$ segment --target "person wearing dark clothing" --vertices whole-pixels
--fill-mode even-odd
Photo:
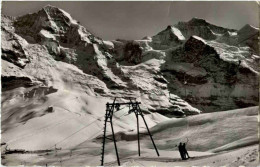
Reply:
[[[178,146],[179,151],[180,153],[180,157],[181,155],[182,160],[185,160],[184,154],[183,147],[182,143],[180,142]]]
[[[186,143],[183,143],[182,148],[183,146],[183,152],[185,160],[186,159],[190,158],[190,157],[186,149]]]

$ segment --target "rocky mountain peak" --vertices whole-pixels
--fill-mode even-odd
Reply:
[[[180,22],[175,25],[181,31],[182,31],[185,37],[188,38],[193,35],[195,35],[203,38],[209,40],[214,40],[219,36],[226,34],[228,34],[228,32],[236,32],[237,30],[221,27],[208,22],[204,19],[198,18],[194,17],[196,18],[193,18],[187,22]]]
[[[241,28],[248,28],[258,30],[260,29],[249,24],[246,24],[246,25]]]
[[[173,25],[168,25],[166,29],[167,30],[171,30],[172,26]]]
[[[14,23],[15,28],[17,33],[22,34],[32,35],[38,33],[43,29],[47,30],[48,31],[53,34],[64,34],[72,27],[78,26],[76,20],[72,19],[72,17],[66,12],[61,9],[58,8],[50,5],[47,5],[37,12],[35,13],[25,15],[17,18]]]
[[[170,25],[168,25],[166,29],[160,32],[151,38],[155,41],[153,47],[158,48],[166,48],[170,46],[170,47],[175,46],[183,43],[181,42],[185,40],[185,38],[180,30],[174,26]]]
[[[85,47],[85,45],[92,43],[102,43],[98,38],[93,35],[70,16],[70,14],[54,6],[48,5],[35,13],[25,15],[17,18],[14,23],[15,32],[21,36],[25,39],[30,43],[40,43],[44,45],[48,48],[51,53],[59,54],[59,46],[67,47],[67,45],[79,47]]]
[[[49,4],[45,6],[40,10],[50,10],[61,11],[61,9],[55,6],[53,6]]]
[[[258,32],[259,32],[259,28],[257,28],[251,25],[247,24],[241,28],[238,32],[240,34],[254,34]]]
[[[68,25],[73,24],[77,24],[77,21],[72,18],[69,13],[68,13],[61,9],[54,6],[48,5],[46,6],[41,10],[44,10],[49,17],[48,18],[54,21],[62,21],[68,24]]]
[[[193,17],[195,18],[193,18],[187,22],[189,24],[195,26],[205,26],[210,24],[205,20],[201,18]]]

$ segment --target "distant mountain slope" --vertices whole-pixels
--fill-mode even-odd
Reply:
[[[152,59],[157,59],[162,62],[158,67],[161,73],[167,81],[167,87],[170,92],[179,96],[191,104],[204,112],[218,111],[258,105],[258,91],[259,63],[258,38],[259,29],[247,25],[239,30],[225,28],[214,25],[202,19],[194,18],[187,22],[180,22],[173,26],[168,26],[166,29],[151,37],[147,37],[141,40],[135,40],[134,43],[138,44],[142,51],[142,58],[139,62],[145,62]],[[124,44],[128,41],[112,41],[115,43],[116,57],[120,56],[120,51],[124,50]],[[121,42],[121,46],[117,44]]]

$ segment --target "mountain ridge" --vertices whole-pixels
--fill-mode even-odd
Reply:
[[[212,24],[203,19],[193,18],[187,22],[180,22],[173,26],[169,26],[164,30],[150,38],[143,40],[134,40],[134,44],[129,45],[128,50],[126,50],[126,45],[130,41],[109,41],[107,42],[93,35],[80,25],[66,12],[54,6],[48,5],[38,12],[14,18],[14,29],[13,33],[19,35],[31,44],[38,43],[46,47],[50,55],[57,61],[61,61],[75,65],[87,74],[96,76],[107,85],[108,88],[114,90],[127,89],[128,91],[141,89],[135,81],[127,76],[130,69],[124,70],[127,66],[123,67],[124,64],[129,66],[141,63],[153,59],[158,59],[159,61],[166,60],[166,65],[168,57],[180,47],[184,47],[184,50],[187,50],[187,42],[192,41],[197,45],[199,41],[204,41],[203,45],[207,45],[214,48],[217,51],[213,54],[219,54],[224,61],[236,62],[238,64],[239,57],[235,59],[235,54],[241,52],[241,55],[251,51],[246,48],[242,50],[241,46],[238,51],[232,51],[233,47],[232,45],[219,42],[224,34],[238,32],[240,32],[236,30],[220,27]],[[241,64],[242,68],[254,69],[252,72],[258,73],[255,65],[251,61],[253,58],[258,60],[257,56],[251,55],[251,59],[246,59]],[[197,68],[193,61],[189,61],[185,63],[191,63],[191,68]],[[164,85],[159,90],[167,94],[164,90]],[[165,68],[159,63],[157,68]],[[153,86],[155,90],[161,86]],[[228,60],[225,54],[228,54],[230,58]],[[212,32],[212,28],[219,31]],[[215,33],[223,33],[221,36]],[[233,38],[233,36],[228,36],[227,38]],[[191,60],[197,58],[192,56]],[[245,26],[247,31],[249,26]],[[24,64],[30,62],[26,60]],[[183,70],[182,74],[187,74]],[[182,93],[175,95],[180,95],[183,97]],[[17,64],[14,60],[10,61]],[[141,88],[142,91],[148,91]],[[256,50],[252,47],[254,51]]]

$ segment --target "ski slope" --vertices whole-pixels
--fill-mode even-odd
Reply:
[[[141,145],[141,156],[138,158],[135,124],[132,123],[133,130],[129,131],[118,128],[116,128],[116,133],[117,143],[121,165],[126,166],[132,165],[145,166],[149,166],[153,165],[160,166],[179,166],[202,165],[219,166],[223,165],[234,166],[242,165],[249,166],[256,166],[258,163],[258,144],[257,127],[258,107],[253,107],[249,108],[215,113],[202,114],[198,116],[192,116],[185,118],[165,120],[151,128],[152,134],[161,157],[157,156],[149,136],[142,136],[140,141]],[[15,165],[25,163],[29,165],[62,165],[66,166],[95,165],[100,165],[101,151],[101,140],[98,138],[91,140],[86,140],[90,133],[85,131],[81,137],[85,136],[85,140],[72,148],[63,148],[55,153],[55,151],[48,153],[40,153],[37,157],[33,154],[10,154],[4,161],[8,161],[8,165]],[[116,156],[113,142],[108,140],[105,149],[105,165],[117,165]],[[192,158],[185,161],[181,160],[176,144],[180,142],[187,142],[188,137],[187,149]],[[162,120],[160,115],[153,115],[153,120]],[[115,126],[118,126],[117,121],[115,119]],[[152,116],[145,116],[149,120]],[[97,130],[95,125],[91,128]],[[121,137],[123,134],[127,140]],[[124,122],[124,124],[129,124],[129,122]],[[75,142],[73,139],[68,141]]]

